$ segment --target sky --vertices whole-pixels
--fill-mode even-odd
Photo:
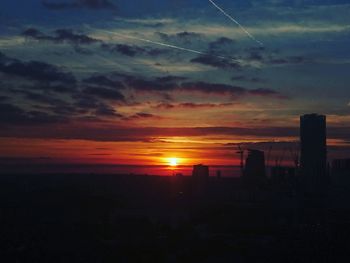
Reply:
[[[1,0],[0,8],[0,164],[32,163],[75,164],[100,164],[157,165],[168,164],[172,158],[178,158],[178,164],[238,165],[237,145],[264,150],[272,149],[271,163],[283,155],[286,164],[292,160],[290,153],[298,149],[299,115],[316,112],[327,115],[329,159],[350,157],[350,16],[350,0],[219,0],[213,1],[242,26],[231,20],[207,0]]]

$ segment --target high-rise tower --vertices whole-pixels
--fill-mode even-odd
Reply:
[[[300,160],[301,168],[301,172],[303,177],[303,181],[306,182],[310,190],[315,189],[313,190],[320,189],[320,187],[324,186],[327,180],[327,159],[326,126],[326,116],[322,115],[314,114],[308,114],[300,117],[300,130],[301,152]]]

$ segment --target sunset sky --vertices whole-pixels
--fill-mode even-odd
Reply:
[[[238,165],[237,143],[246,148],[271,149],[274,156],[297,147],[299,115],[316,112],[327,115],[329,158],[350,156],[350,0],[216,0],[215,2],[236,19],[255,38],[264,44],[257,43],[209,2],[203,0],[0,0],[0,164],[35,163],[74,164],[122,164],[155,165],[167,164],[177,156],[179,164],[188,165],[203,163],[211,165]],[[292,158],[286,153],[285,163]]]

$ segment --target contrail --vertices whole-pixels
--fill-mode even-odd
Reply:
[[[178,46],[165,43],[151,40],[143,38],[137,37],[132,36],[128,35],[121,34],[113,31],[104,30],[100,29],[96,29],[94,30],[111,34],[116,35],[123,38],[136,40],[161,46],[174,49],[197,54],[209,56],[218,58],[220,59],[231,60],[235,62],[240,63],[240,61],[229,57],[220,56],[211,54],[206,52],[196,50]]]
[[[230,15],[224,11],[221,7],[216,4],[213,0],[209,0],[209,2],[227,17],[232,21],[239,26],[241,30],[247,34],[250,38],[256,42],[261,45],[263,45],[263,43],[262,42],[258,40],[243,27],[239,22]]]

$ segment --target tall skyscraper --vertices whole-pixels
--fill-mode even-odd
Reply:
[[[300,130],[301,152],[300,160],[301,170],[303,180],[307,185],[310,190],[322,189],[320,187],[324,186],[327,180],[327,154],[326,131],[326,116],[322,115],[314,114],[308,114],[300,117]]]

